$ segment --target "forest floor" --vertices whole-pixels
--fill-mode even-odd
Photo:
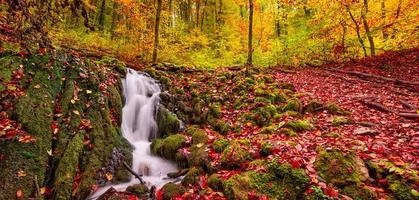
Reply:
[[[221,114],[219,118],[231,126],[230,130],[225,131],[215,123],[210,122],[203,127],[210,138],[207,151],[213,166],[223,166],[216,172],[226,180],[233,176],[251,170],[262,170],[245,161],[240,167],[223,167],[226,152],[217,153],[214,147],[217,140],[225,138],[230,141],[247,140],[252,144],[248,150],[253,153],[251,161],[259,159],[278,159],[282,162],[290,163],[294,168],[300,168],[310,175],[312,185],[322,188],[327,196],[346,199],[354,194],[338,195],[342,188],[328,184],[318,177],[320,168],[314,166],[321,149],[353,152],[366,163],[375,163],[388,174],[395,173],[403,177],[417,190],[419,186],[417,175],[419,168],[419,78],[418,48],[404,51],[386,53],[379,56],[344,63],[323,65],[325,66],[287,70],[283,67],[273,67],[257,70],[244,76],[239,75],[249,73],[232,69],[222,69],[209,72],[188,72],[169,76],[171,92],[191,101],[184,103],[194,109],[206,110],[199,106],[199,98],[205,99],[209,93],[210,102],[221,102]],[[291,89],[296,93],[290,95],[299,99],[304,108],[295,108],[301,115],[285,112],[278,117],[274,114],[267,114],[261,109],[273,105],[278,108],[284,105],[271,101],[265,102],[258,97],[267,99],[275,93],[277,87]],[[374,198],[381,199],[392,196],[389,182],[390,176],[375,174],[361,184],[375,193]],[[320,107],[318,112],[306,112],[309,102],[319,102],[324,105],[336,104],[346,112],[334,112]],[[295,129],[296,135],[283,132],[288,123],[306,121],[310,122],[310,128]],[[268,156],[262,155],[264,141],[273,146]],[[187,154],[194,150],[192,145],[181,150]],[[265,115],[273,121],[258,123]],[[191,191],[182,197],[200,193]],[[243,86],[242,82],[250,82],[253,84]],[[206,194],[213,198],[216,193]],[[247,91],[240,94],[240,89]],[[287,104],[281,112],[286,111]],[[209,112],[213,109],[210,103]]]

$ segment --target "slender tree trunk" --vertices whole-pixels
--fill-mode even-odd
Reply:
[[[196,1],[196,27],[199,27],[200,21],[199,22],[200,17],[199,19],[200,15],[201,3],[199,0],[197,3]]]
[[[157,0],[156,21],[155,19],[155,23],[154,38],[153,60],[152,62],[155,63],[157,62],[158,49],[159,45],[159,31],[160,17],[162,2],[162,0]]]
[[[111,39],[114,39],[115,37],[115,30],[117,25],[118,15],[117,11],[116,11],[118,7],[118,5],[116,1],[114,1],[113,4],[112,12],[111,23],[110,31],[111,35]]]
[[[367,19],[368,9],[368,0],[364,0],[364,6],[365,10],[366,11],[362,12],[361,16],[366,33],[370,46],[370,51],[371,55],[375,55],[375,46],[373,37],[369,27]]]
[[[204,3],[203,9],[202,9],[201,24],[201,31],[205,30],[204,29],[204,24],[206,17],[206,9],[208,1],[209,0],[205,0]]]
[[[252,61],[253,49],[252,44],[253,20],[253,0],[249,0],[249,23],[248,40],[248,54],[247,65],[252,65]]]
[[[385,40],[389,37],[388,36],[386,29],[386,15],[385,0],[382,0],[381,3],[381,11],[382,27],[382,35],[384,40]]]
[[[104,11],[105,13],[105,6],[106,0],[102,0],[101,5],[100,11],[99,14],[99,30],[102,31],[104,30],[105,16]]]
[[[353,22],[355,26],[357,36],[362,49],[363,49],[364,55],[366,58],[367,54],[367,53],[365,45],[363,40],[360,34],[360,27],[358,23],[354,17],[351,11],[350,10],[349,6],[346,7],[346,8],[349,14],[351,19]]]

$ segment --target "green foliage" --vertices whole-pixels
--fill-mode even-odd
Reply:
[[[213,144],[213,148],[215,152],[219,153],[223,152],[225,148],[229,145],[230,145],[229,141],[227,139],[221,138],[220,139],[216,139]]]

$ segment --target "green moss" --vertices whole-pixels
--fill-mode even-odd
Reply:
[[[160,106],[158,110],[156,119],[158,126],[158,131],[160,136],[162,137],[168,135],[177,133],[179,131],[180,123],[180,122],[176,116],[164,107]]]
[[[226,120],[216,119],[212,119],[211,118],[210,123],[216,131],[218,131],[220,134],[225,135],[229,132],[232,128],[229,122],[225,121]]]
[[[250,161],[252,157],[251,153],[249,152],[250,148],[250,143],[247,141],[234,140],[231,143],[223,152],[221,158],[221,164],[225,166],[225,167],[232,168],[240,167],[243,163]]]
[[[350,119],[346,117],[340,116],[334,116],[332,120],[332,125],[337,126],[339,126],[352,123],[353,121]]]
[[[221,104],[217,102],[212,104],[211,104],[209,108],[209,112],[212,116],[216,118],[220,118],[221,116]]]
[[[199,182],[199,176],[200,174],[198,168],[194,167],[191,167],[188,172],[184,177],[181,182],[182,185],[187,186],[192,185],[192,186]]]
[[[314,164],[319,176],[326,180],[329,183],[331,183],[337,186],[343,186],[360,183],[361,181],[361,173],[357,168],[355,164],[356,163],[354,154],[344,154],[341,152],[336,150],[334,151],[321,151],[318,158]]]
[[[418,197],[414,195],[417,195],[417,191],[415,190],[407,184],[395,178],[396,176],[393,175],[388,177],[390,184],[389,188],[393,193],[394,198],[398,200],[413,200],[418,198]]]
[[[212,188],[213,190],[218,191],[222,191],[224,187],[224,183],[223,179],[220,178],[219,175],[215,174],[211,174],[213,175],[209,176],[207,180],[208,186]]]
[[[315,101],[311,101],[306,105],[304,107],[304,112],[311,113],[317,113],[323,110],[324,109],[324,105],[320,102],[313,100]]]
[[[215,152],[220,153],[229,145],[230,145],[230,144],[228,140],[223,138],[218,138],[220,139],[216,139],[213,144],[213,148]]]
[[[125,75],[127,73],[127,69],[125,63],[122,62],[115,58],[104,56],[101,60],[97,61],[96,60],[96,64],[103,66],[109,67],[115,70],[121,74],[121,75]]]
[[[352,113],[348,111],[347,111],[333,103],[329,103],[331,104],[328,104],[326,108],[329,113],[336,115],[348,115]]]
[[[189,166],[192,166],[201,167],[206,170],[210,169],[209,168],[209,161],[208,154],[205,149],[206,149],[205,146],[195,146],[197,145],[190,147],[190,153],[188,157],[188,162]]]
[[[311,186],[311,188],[309,188],[313,191],[310,193],[305,195],[304,200],[333,200],[333,198],[329,197],[324,194],[322,189],[316,186]]]
[[[295,131],[299,131],[310,130],[310,126],[311,126],[309,121],[307,120],[298,120],[296,121],[291,121],[286,123],[285,126],[286,127],[287,127]]]
[[[149,193],[149,190],[147,186],[143,184],[134,184],[136,185],[131,185],[126,188],[126,191],[129,192],[136,194],[138,196],[143,197],[147,197],[147,193]]]
[[[290,137],[296,137],[298,136],[297,131],[296,133],[293,129],[287,128],[283,128],[285,129],[281,129],[280,133],[286,135]]]
[[[268,143],[270,142],[265,142],[265,141],[261,143],[260,148],[260,152],[259,152],[261,155],[266,157],[267,156],[271,154],[272,150],[272,144]]]
[[[186,137],[180,134],[175,134],[177,135],[171,135],[164,139],[157,139],[153,141],[151,145],[151,149],[153,153],[154,154],[158,155],[167,159],[174,160],[175,160],[177,151],[183,146],[186,141]]]
[[[183,186],[172,183],[166,183],[162,188],[162,199],[165,200],[170,200],[178,196],[180,196],[186,192],[186,190]]]
[[[193,134],[192,135],[192,144],[196,145],[197,144],[201,144],[199,143],[203,144],[207,143],[208,139],[208,135],[206,134],[205,130],[201,129],[195,129]]]
[[[81,156],[83,147],[83,140],[84,136],[81,134],[77,134],[71,140],[62,156],[60,161],[55,172],[55,176],[56,178],[54,183],[54,187],[60,189],[56,190],[55,197],[57,199],[69,199],[72,195],[74,178],[78,167],[79,161],[79,156]]]
[[[291,84],[283,83],[285,84],[281,84],[280,86],[282,89],[286,89],[292,91],[296,91],[294,86],[295,85]]]
[[[292,98],[288,100],[287,99],[287,104],[282,108],[283,112],[289,111],[293,111],[301,113],[303,108],[302,104],[300,100],[296,98]]]
[[[270,198],[277,199],[302,199],[308,186],[309,180],[308,176],[300,169],[292,169],[290,165],[286,164],[282,164],[282,165],[275,161],[270,161],[268,164],[269,171],[265,173],[250,171],[235,175],[229,178],[224,184],[224,192],[229,199],[248,199],[248,192],[255,192],[259,195],[266,195]]]
[[[253,111],[253,115],[249,116],[252,118],[249,120],[253,120],[257,125],[261,127],[264,126],[271,124],[272,120],[277,113],[277,110],[275,106],[271,104],[267,104],[267,105],[259,107],[258,107],[254,110]]]
[[[373,200],[377,199],[377,194],[373,191],[369,189],[366,187],[355,184],[351,184],[353,185],[346,186],[342,191],[342,193],[351,197],[355,200]]]

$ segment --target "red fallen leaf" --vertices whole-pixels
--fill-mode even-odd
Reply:
[[[31,135],[25,135],[20,137],[19,137],[18,141],[22,143],[27,143],[35,141],[35,139],[33,139]]]
[[[383,179],[379,179],[378,182],[380,185],[388,185],[388,180],[384,178]]]
[[[163,198],[163,189],[161,189],[157,191],[156,195],[156,199],[158,200],[162,200]]]
[[[51,125],[51,129],[53,133],[53,135],[57,135],[59,133],[59,129],[57,121],[52,121]]]
[[[302,161],[301,160],[293,159],[292,159],[290,163],[291,163],[293,169],[294,168],[301,168],[302,166]]]
[[[44,55],[46,52],[46,48],[39,48],[38,52],[40,56],[41,55]]]
[[[248,192],[248,199],[251,200],[257,200],[258,199],[257,195],[255,191],[250,191],[252,192]]]
[[[269,200],[269,197],[266,195],[262,195],[257,199],[260,200]]]
[[[199,177],[200,179],[201,188],[207,188],[208,187],[207,180],[206,176],[201,176]]]
[[[354,170],[350,167],[347,168],[348,173],[352,173],[353,171]]]
[[[315,190],[311,187],[307,189],[305,193],[307,195],[312,194],[314,191]]]
[[[328,196],[335,198],[337,198],[339,194],[338,195],[338,191],[330,187],[327,188],[322,191]]]
[[[23,193],[22,190],[18,190],[16,193],[16,197],[20,199],[21,198],[23,197]]]

